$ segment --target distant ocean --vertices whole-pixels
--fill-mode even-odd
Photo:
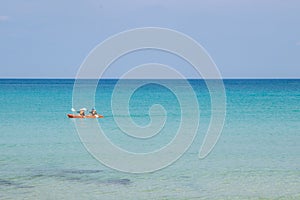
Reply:
[[[227,98],[227,108],[225,125],[219,140],[212,152],[203,160],[198,159],[198,152],[209,124],[211,114],[209,92],[203,80],[190,80],[198,99],[201,110],[200,115],[200,125],[197,136],[188,151],[177,161],[168,167],[152,173],[138,174],[124,173],[108,168],[93,158],[87,151],[78,136],[73,119],[69,119],[66,115],[71,112],[72,104],[73,79],[0,79],[0,183],[0,199],[191,199],[300,199],[300,80],[289,79],[269,80],[224,80]],[[120,130],[114,121],[115,117],[130,117],[112,112],[110,102],[112,91],[117,80],[100,80],[95,99],[95,106],[99,114],[105,115],[104,119],[96,119],[109,138],[117,145],[129,151],[143,152],[152,151],[171,140],[180,120],[180,107],[175,95],[165,88],[154,84],[145,85],[134,93],[130,102],[131,117],[138,124],[145,125],[150,121],[148,110],[151,105],[160,104],[166,109],[167,117],[164,132],[153,139],[153,145],[147,145],[147,140],[131,142]],[[168,80],[173,84],[181,85],[180,81]],[[77,119],[84,123],[88,123],[88,119]],[[127,80],[129,84],[138,80]]]

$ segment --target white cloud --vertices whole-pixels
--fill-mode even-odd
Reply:
[[[0,14],[0,21],[6,21],[10,18],[7,16],[1,16]]]

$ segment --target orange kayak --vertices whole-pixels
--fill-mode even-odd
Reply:
[[[104,118],[104,116],[100,115],[88,115],[84,116],[71,114],[66,115],[70,118]]]

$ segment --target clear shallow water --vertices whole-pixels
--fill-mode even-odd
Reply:
[[[202,160],[198,160],[198,152],[210,119],[210,101],[207,89],[202,81],[193,80],[191,83],[197,95],[201,110],[199,133],[187,153],[171,166],[153,173],[143,174],[131,174],[118,172],[106,167],[93,158],[85,149],[77,134],[73,120],[66,117],[72,106],[72,98],[73,80],[7,80],[0,80],[1,127],[0,140],[0,199],[112,199],[254,199],[300,199],[300,95],[300,80],[225,80],[227,99],[227,115],[224,129],[219,141],[209,156]],[[166,126],[160,134],[150,140],[135,140],[123,134],[114,122],[114,117],[129,117],[112,113],[110,105],[111,92],[116,80],[106,80],[100,82],[96,97],[96,109],[106,117],[98,121],[109,138],[116,144],[131,151],[146,152],[159,148],[171,140],[180,120],[180,111],[178,102],[173,94],[167,89],[154,84],[145,86],[135,93],[130,101],[130,110],[134,121],[140,125],[147,125],[150,119],[148,113],[149,106],[155,103],[163,105],[167,112]],[[181,88],[180,81],[170,80],[174,84]],[[83,125],[88,125],[89,120],[83,120]],[[183,86],[182,93],[186,92]],[[133,79],[127,83],[132,84]]]

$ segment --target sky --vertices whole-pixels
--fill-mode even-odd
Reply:
[[[98,44],[107,38],[120,32],[134,28],[147,27],[162,27],[176,30],[190,36],[204,47],[216,64],[223,78],[300,78],[300,1],[296,0],[180,0],[166,0],[162,1],[156,0],[128,0],[124,1],[109,0],[10,0],[0,0],[0,78],[74,78],[81,64],[90,51]],[[149,61],[149,57],[155,57],[158,63],[160,58],[162,63],[172,60],[169,64],[182,63],[169,56],[163,56],[156,52],[145,52],[129,59],[124,59],[119,65],[130,65],[132,60],[137,60],[141,63]],[[110,77],[119,70],[116,66],[110,70]]]

